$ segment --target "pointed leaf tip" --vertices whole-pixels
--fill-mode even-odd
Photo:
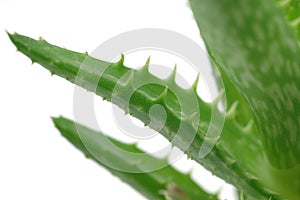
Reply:
[[[119,65],[123,65],[125,58],[124,54],[122,52],[120,60],[117,62]]]
[[[144,70],[148,72],[149,71],[150,61],[151,57],[150,55],[147,59],[145,64],[142,68],[142,70]]]
[[[196,93],[198,85],[200,76],[198,73],[197,76],[193,84],[192,83],[192,88]]]
[[[5,30],[6,34],[10,37],[14,35],[18,35],[19,34],[15,32],[11,33],[9,31]]]
[[[5,29],[6,34],[9,36],[12,34],[10,33]]]
[[[50,118],[53,122],[57,119],[55,117],[51,116],[50,115]]]
[[[17,33],[12,34],[6,30],[5,30],[10,40],[14,43],[13,35]]]
[[[57,126],[57,122],[59,121],[61,117],[58,117],[50,116],[50,118],[55,126]]]
[[[176,75],[177,71],[177,66],[175,63],[175,65],[172,72],[171,73],[167,79],[168,80],[174,82],[175,82]]]

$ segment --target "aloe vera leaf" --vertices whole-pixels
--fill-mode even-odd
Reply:
[[[202,35],[206,43],[211,58],[221,70],[225,72],[248,103],[249,107],[254,117],[256,126],[260,129],[260,133],[264,146],[267,155],[272,164],[261,175],[266,184],[282,195],[289,199],[299,199],[300,193],[300,187],[299,144],[299,109],[296,108],[299,101],[299,84],[297,84],[299,73],[298,67],[299,59],[299,52],[295,33],[276,4],[272,1],[245,1],[241,2],[231,1],[197,1],[191,0],[191,6]],[[250,87],[245,89],[248,83]],[[298,4],[294,2],[293,7]]]
[[[295,35],[276,4],[273,0],[250,0],[240,1],[230,0],[226,1],[208,0],[190,0],[192,10],[208,49],[210,56],[227,75],[246,100],[251,111],[262,138],[266,154],[273,166],[279,168],[289,168],[300,164],[300,135],[298,130],[300,130],[300,112],[297,108],[300,100],[300,83],[299,85],[300,71],[299,67],[300,59],[300,53]]]
[[[132,144],[126,144],[118,141],[100,132],[92,130],[84,126],[63,117],[53,118],[54,124],[61,134],[87,157],[93,160],[119,178],[123,181],[130,185],[143,195],[149,199],[156,199],[161,200],[167,198],[174,200],[180,199],[185,200],[199,199],[208,200],[217,200],[217,196],[206,192],[195,183],[191,179],[189,174],[182,174],[167,164],[167,159],[158,159],[151,156],[142,151]],[[120,166],[127,165],[133,169],[140,171],[150,169],[156,165],[166,165],[167,167],[152,172],[144,173],[134,173],[122,172],[104,164],[96,158],[100,156],[109,163],[113,163],[114,166]],[[130,152],[138,155],[143,154],[142,159],[138,162],[127,157],[126,158],[126,153],[121,152]],[[90,152],[87,146],[95,146],[97,151]],[[110,145],[106,143],[111,143],[119,149],[117,150]],[[85,137],[84,143],[82,142],[81,137]],[[81,132],[79,137],[78,130]]]
[[[16,46],[19,51],[26,55],[33,61],[42,65],[52,73],[60,76],[88,90],[92,91],[117,105],[146,124],[149,124],[150,120],[148,115],[150,107],[156,104],[161,105],[167,113],[167,118],[164,128],[158,131],[174,145],[178,147],[183,151],[191,158],[219,177],[241,189],[248,195],[250,199],[279,199],[276,195],[270,194],[258,181],[258,177],[249,174],[247,170],[247,165],[255,166],[260,163],[259,167],[264,165],[263,161],[261,157],[262,152],[259,145],[254,142],[252,146],[243,145],[243,151],[238,150],[239,143],[230,144],[231,141],[235,142],[243,138],[232,138],[237,134],[230,134],[242,131],[247,131],[243,127],[239,127],[237,123],[232,122],[232,115],[227,116],[221,139],[208,155],[204,158],[199,158],[199,151],[205,135],[206,126],[209,122],[211,113],[211,105],[204,102],[198,97],[198,102],[199,110],[194,107],[186,109],[187,113],[182,114],[179,106],[192,105],[189,101],[193,98],[194,88],[187,89],[183,89],[177,86],[173,79],[162,80],[150,74],[147,69],[147,64],[141,70],[135,70],[128,68],[123,65],[123,57],[118,63],[110,63],[98,60],[87,55],[71,51],[49,44],[45,40],[37,41],[22,35],[16,34],[9,34],[10,39]],[[150,79],[152,83],[136,89],[128,106],[128,101],[125,97],[132,88],[132,83],[143,80],[144,79]],[[184,96],[185,101],[183,105],[179,104],[178,100],[175,96],[168,88],[172,88],[177,91],[177,95]],[[200,122],[199,127],[194,127],[193,123],[195,114],[201,109]],[[176,135],[176,140],[173,140],[178,129],[180,123],[185,134]],[[232,157],[231,155],[239,151],[243,152],[243,156]],[[113,94],[119,98],[112,99],[113,90],[118,87],[122,88]],[[82,75],[79,82],[75,80],[80,70]],[[88,64],[84,69],[80,69],[86,59]],[[247,159],[253,162],[241,162],[241,160]],[[197,131],[197,135],[191,135],[193,131]],[[222,140],[223,135],[229,142]],[[232,152],[230,146],[235,146]],[[158,120],[161,116],[155,116]],[[241,135],[249,135],[249,132]],[[185,144],[191,142],[190,146]],[[182,118],[183,114],[187,117]],[[97,84],[96,88],[93,86]]]

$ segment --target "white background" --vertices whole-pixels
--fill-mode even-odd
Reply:
[[[29,199],[33,200],[46,199],[70,199],[74,200],[85,199],[128,199],[135,200],[145,198],[102,168],[87,159],[60,136],[50,120],[50,116],[57,116],[61,115],[72,118],[73,96],[74,85],[56,76],[50,76],[49,72],[37,64],[31,65],[30,59],[17,52],[4,31],[17,32],[35,38],[41,36],[51,43],[81,52],[92,51],[100,44],[111,37],[126,31],[141,28],[163,28],[178,32],[188,37],[202,45],[198,30],[186,0],[154,0],[148,1],[132,0],[82,1],[66,1],[0,0],[0,55],[1,60],[0,89],[1,93],[0,104],[0,199],[9,200]],[[185,156],[179,161],[175,163],[176,167],[186,172],[193,168],[193,178],[205,188],[210,191],[214,192],[222,190],[221,195],[222,199],[233,199],[233,189],[191,161],[187,161]],[[111,118],[112,104],[104,102],[100,98],[96,100],[97,108],[102,110],[98,117]],[[106,123],[106,129],[122,132],[118,130],[111,119],[111,123]]]

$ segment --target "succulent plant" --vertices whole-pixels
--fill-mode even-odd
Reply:
[[[281,1],[269,0],[246,0],[242,1],[224,0],[190,0],[190,5],[206,45],[214,70],[219,70],[220,76],[216,76],[216,80],[224,84],[226,99],[226,112],[217,111],[217,115],[225,119],[221,136],[217,135],[208,136],[207,134],[212,115],[216,112],[219,99],[211,103],[207,103],[197,96],[197,81],[188,89],[181,88],[175,82],[176,70],[166,79],[157,78],[148,71],[150,58],[142,69],[134,69],[124,66],[124,56],[115,64],[93,58],[86,53],[79,53],[55,46],[42,39],[36,40],[17,34],[7,34],[19,51],[54,74],[62,77],[69,81],[98,95],[118,106],[131,115],[139,119],[151,128],[156,130],[191,158],[219,177],[235,186],[240,191],[240,199],[284,199],[295,200],[300,199],[300,111],[299,107],[300,97],[300,51],[299,47],[300,5],[299,0],[285,0]],[[63,136],[86,155],[129,184],[150,199],[217,199],[216,195],[208,194],[191,180],[188,175],[181,174],[170,166],[154,172],[145,172],[154,165],[159,165],[168,161],[158,159],[146,154],[133,145],[125,144],[64,118],[54,118],[54,123]],[[100,162],[97,156],[116,166],[125,166],[129,169],[143,169],[145,173],[135,174],[114,169]],[[153,105],[159,105],[165,110],[167,118],[162,129],[156,126],[162,119],[159,113],[149,114]],[[104,141],[107,139],[124,151],[146,155],[141,158],[118,154]],[[204,142],[216,143],[207,155],[198,154]],[[82,136],[97,155],[91,154],[82,141]],[[147,79],[147,84],[140,86]]]

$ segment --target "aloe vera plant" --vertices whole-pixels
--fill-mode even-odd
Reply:
[[[36,40],[17,34],[8,35],[18,50],[56,75],[60,76],[110,101],[159,132],[166,138],[190,157],[217,176],[237,187],[241,194],[241,199],[284,199],[295,200],[300,199],[300,137],[299,133],[300,123],[300,112],[299,108],[300,96],[300,59],[299,48],[300,2],[296,0],[275,1],[271,0],[248,0],[240,1],[226,0],[191,0],[190,4],[208,51],[213,67],[220,72],[221,76],[215,78],[224,84],[227,103],[224,126],[216,144],[206,156],[199,155],[199,151],[206,140],[211,117],[218,102],[206,103],[199,97],[195,97],[197,82],[189,89],[183,89],[175,84],[175,69],[169,78],[161,80],[148,72],[149,59],[143,68],[137,70],[124,66],[124,55],[117,64],[98,60],[85,53],[78,53],[52,45],[44,40]],[[143,173],[139,175],[117,171],[104,165],[111,172],[151,199],[216,199],[216,196],[207,194],[187,177],[169,167],[157,172]],[[76,125],[83,131],[84,139],[91,143],[98,155],[102,155],[107,162],[117,165],[126,165],[129,169],[148,167],[164,161],[146,155],[144,162],[136,162],[131,158],[126,164],[126,159],[104,145],[99,134],[80,125]],[[91,159],[98,160],[83,146],[73,122],[63,118],[56,118],[53,123],[67,139]],[[162,129],[149,122],[153,119],[158,121],[162,120],[160,115],[154,112],[150,119],[149,112],[154,105],[159,105],[165,109],[167,118]],[[119,148],[129,151],[142,153],[137,148],[111,139]],[[143,80],[148,80],[148,84],[138,87]],[[152,184],[143,184],[145,179]]]

